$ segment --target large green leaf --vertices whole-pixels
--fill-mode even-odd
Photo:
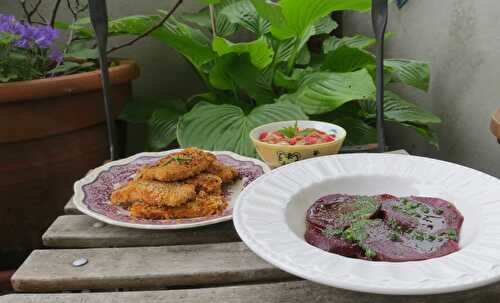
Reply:
[[[231,105],[214,105],[207,103],[199,103],[188,113],[183,116],[179,121],[177,133],[177,137],[181,147],[195,146],[209,150],[229,150],[244,155],[254,157],[256,156],[256,151],[249,137],[250,131],[256,127],[268,123],[279,121],[307,119],[307,116],[301,111],[300,107],[286,103],[269,104],[257,107],[247,114],[241,108]]]
[[[271,25],[271,31],[272,35],[281,40],[292,38],[296,36],[292,30],[287,26],[287,22],[283,14],[281,6],[277,3],[272,2],[267,0],[251,0],[254,6],[261,17],[269,21]]]
[[[373,55],[361,49],[357,48],[353,48],[346,45],[343,45],[328,53],[324,63],[321,69],[328,70],[335,72],[351,72],[363,68],[368,65],[375,64],[375,59]]]
[[[404,126],[410,127],[414,129],[432,144],[437,146],[437,135],[430,125],[441,123],[441,119],[432,113],[428,112],[414,104],[407,101],[391,91],[385,91],[384,98],[384,117],[386,121],[399,123]],[[362,115],[368,119],[374,119],[376,116],[376,111],[375,102],[366,101],[361,103],[363,111]]]
[[[413,129],[414,130],[425,139],[426,139],[428,143],[434,146],[438,149],[439,149],[439,138],[437,132],[432,128],[426,125],[420,125],[408,123],[402,123],[403,126],[409,127]]]
[[[236,2],[238,0],[223,0],[214,6],[215,21],[216,19],[215,25],[216,35],[225,37],[234,34],[238,29],[238,24],[232,22],[223,14],[220,13],[226,7]],[[208,5],[199,11],[195,13],[185,13],[180,16],[185,21],[193,23],[212,31],[212,27],[210,13]]]
[[[253,65],[260,69],[262,69],[269,65],[272,62],[274,53],[273,49],[268,45],[266,39],[262,37],[256,40],[249,42],[233,43],[223,38],[219,37],[215,37],[212,43],[213,50],[217,52],[221,56],[226,54],[233,53],[239,54],[248,53],[251,61]]]
[[[313,68],[309,67],[303,69],[294,69],[290,76],[286,75],[281,71],[277,70],[274,77],[274,85],[285,88],[290,91],[296,91],[300,83],[305,76],[310,74],[316,72]]]
[[[262,18],[258,15],[257,11],[250,0],[241,0],[230,4],[224,7],[220,12],[220,14],[225,16],[229,21],[235,24],[238,24],[251,31],[259,35],[265,34],[270,31],[270,25],[269,21]]]
[[[428,63],[419,61],[403,59],[388,59],[383,63],[388,67],[394,69],[393,80],[397,80],[406,84],[420,89],[428,92],[430,77],[430,69]]]
[[[334,119],[332,122],[339,125],[345,129],[347,133],[346,141],[345,141],[344,145],[362,145],[371,144],[377,142],[377,133],[376,129],[357,117],[351,117],[347,116]]]
[[[287,39],[293,37],[301,39],[311,31],[311,27],[323,17],[327,16],[334,11],[345,10],[352,10],[365,11],[371,8],[371,0],[317,0],[313,1],[295,0],[282,0],[276,3],[266,0],[251,0],[260,15],[271,23],[271,32],[277,39]]]
[[[283,15],[289,28],[299,37],[303,35],[308,29],[311,26],[323,17],[327,16],[334,11],[345,10],[352,10],[365,11],[371,8],[371,0],[317,0],[313,1],[295,0],[282,0],[278,3],[281,6]]]
[[[437,124],[441,123],[441,119],[432,113],[428,112],[414,104],[407,101],[392,91],[385,91],[384,96],[384,115],[386,120],[403,123],[407,123],[422,124],[426,125],[431,124]],[[366,101],[361,103],[366,118],[375,118],[376,112],[375,102]]]
[[[375,92],[375,86],[370,75],[364,68],[356,72],[344,73],[318,72],[306,76],[295,93],[281,96],[279,100],[299,104],[307,114],[322,114],[336,109],[349,101],[373,99]]]
[[[245,91],[247,95],[253,99],[257,105],[260,105],[274,102],[275,97],[271,87],[271,71],[267,69],[260,70],[251,64],[251,63],[247,55],[236,57],[227,68],[227,73],[237,86]]]
[[[372,38],[360,35],[355,35],[357,36],[340,38],[332,36],[323,41],[323,51],[325,54],[335,50],[342,46],[346,46],[354,48],[365,49],[375,44],[376,40]]]
[[[228,72],[229,67],[233,64],[234,56],[229,55],[225,55],[220,57],[216,59],[215,63],[209,72],[209,81],[212,86],[218,89],[225,90],[230,90],[234,88],[234,82]]]
[[[177,124],[181,114],[166,108],[162,108],[154,111],[148,123],[149,130],[148,143],[149,147],[154,150],[160,150],[166,147],[176,140],[176,136]]]
[[[199,68],[204,64],[214,59],[216,55],[212,50],[209,39],[200,31],[178,21],[171,17],[163,26],[151,33],[152,37],[160,41],[173,48],[184,56],[194,65]],[[109,22],[109,32],[112,34],[124,34],[141,35],[159,22],[159,16],[130,16],[118,19]]]

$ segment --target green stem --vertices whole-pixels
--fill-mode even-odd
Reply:
[[[300,42],[298,39],[295,43],[293,52],[288,61],[287,72],[288,75],[291,76],[293,69],[295,65],[296,60],[298,56],[299,50]]]

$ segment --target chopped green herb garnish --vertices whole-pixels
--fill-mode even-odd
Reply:
[[[414,231],[414,233],[413,234],[415,239],[421,241],[423,241],[425,238],[424,233],[421,231]]]
[[[448,228],[447,234],[449,239],[452,240],[456,241],[457,239],[457,231],[455,229],[451,228],[449,230]]]
[[[443,214],[444,210],[440,208],[436,208],[434,212],[438,215],[439,215]]]
[[[178,163],[179,164],[190,162],[192,159],[191,157],[173,156],[171,158],[166,161],[166,162],[161,165],[163,166],[168,165],[170,163],[174,161]]]
[[[330,226],[327,226],[322,232],[322,234],[326,237],[330,239],[334,237],[338,237],[342,235],[343,234],[343,230],[341,229],[337,229]]]
[[[372,249],[368,248],[365,250],[365,256],[368,256],[366,257],[372,258],[376,256],[375,250],[374,252]]]
[[[428,242],[429,241],[433,241],[436,240],[436,236],[431,234],[428,234],[427,237]]]

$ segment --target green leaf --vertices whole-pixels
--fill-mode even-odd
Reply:
[[[401,125],[412,128],[413,129],[420,135],[425,139],[426,139],[428,143],[439,149],[439,139],[438,135],[436,131],[430,127],[426,125],[420,125],[408,123],[402,123]]]
[[[428,91],[429,87],[430,77],[430,68],[428,63],[419,61],[403,59],[387,59],[384,61],[384,65],[393,69],[394,69],[393,80],[399,81],[411,86],[415,87],[424,91]]]
[[[220,56],[231,53],[238,53],[236,54],[248,53],[251,61],[253,65],[260,69],[262,69],[269,65],[272,62],[274,53],[273,49],[268,45],[266,39],[263,37],[260,38],[251,42],[233,43],[223,38],[219,37],[215,37],[212,43],[213,50],[217,52]]]
[[[234,82],[228,72],[228,70],[234,60],[234,56],[226,55],[216,59],[214,66],[210,69],[209,74],[209,81],[212,86],[218,89],[225,90],[229,90],[233,89],[234,85],[233,84]]]
[[[267,0],[251,0],[254,6],[261,17],[269,21],[271,25],[271,32],[273,36],[281,40],[285,40],[291,38],[295,36],[293,31],[287,26],[287,22],[282,12],[282,9],[280,5]]]
[[[235,57],[233,61],[228,65],[227,72],[230,77],[238,87],[244,90],[256,103],[258,105],[274,102],[275,97],[272,91],[271,84],[271,74],[269,69],[260,70],[250,63],[248,55],[242,56]]]
[[[68,74],[79,69],[80,68],[80,64],[75,62],[66,61],[58,65],[54,68],[48,71],[47,74]]]
[[[249,137],[250,131],[256,127],[268,123],[280,121],[295,120],[303,120],[308,118],[301,110],[300,107],[287,103],[273,104],[269,104],[257,107],[247,114],[240,108],[233,105],[214,105],[202,102],[198,104],[188,113],[183,116],[179,121],[177,133],[177,137],[181,147],[195,146],[201,148],[209,150],[226,150],[235,152],[242,155],[256,157],[256,151]]]
[[[225,16],[229,21],[235,24],[238,24],[252,32],[253,32],[260,36],[270,31],[270,22],[262,18],[258,15],[257,11],[254,6],[250,0],[241,0],[230,4],[224,7],[220,12],[220,14]]]
[[[281,96],[279,100],[299,104],[307,114],[322,114],[336,109],[346,103],[351,101],[372,99],[375,93],[375,86],[369,73],[364,69],[355,72],[341,73],[317,72],[306,76],[295,93]]]
[[[295,37],[287,40],[278,40],[277,45],[277,47],[275,53],[275,58],[274,60],[276,63],[288,61],[292,54],[294,53],[296,45],[296,41]]]
[[[200,69],[202,65],[214,59],[217,55],[212,51],[209,39],[200,31],[178,21],[174,18],[170,18],[163,26],[151,33],[151,37],[156,39],[179,52],[195,66]],[[141,35],[159,22],[160,16],[130,16],[118,19],[109,22],[109,30],[110,34],[122,34]]]
[[[338,25],[336,21],[332,19],[333,18],[329,15],[327,16],[322,18],[314,24],[313,29],[314,34],[312,35],[329,34],[338,27]]]
[[[304,69],[294,69],[291,76],[288,76],[279,70],[276,71],[274,79],[274,85],[285,88],[291,91],[295,91],[298,87],[303,78],[307,75],[315,72],[314,68],[308,67]]]
[[[376,40],[372,38],[360,35],[357,35],[353,37],[346,37],[340,38],[333,36],[326,39],[323,43],[323,51],[325,54],[335,50],[342,46],[346,46],[354,48],[365,49],[375,44]]]
[[[335,72],[351,72],[363,68],[368,65],[375,63],[375,59],[373,55],[361,49],[357,48],[352,48],[348,46],[344,45],[328,53],[324,63],[321,69],[328,70]]]
[[[176,140],[177,124],[181,115],[179,112],[172,110],[168,108],[161,108],[154,111],[151,116],[148,122],[149,129],[148,144],[153,150],[158,150],[162,149],[166,147]]]
[[[391,91],[385,91],[384,96],[384,116],[387,121],[412,123],[428,125],[429,124],[438,124],[442,122],[440,118],[433,114],[424,110],[416,105],[405,100],[403,98]],[[364,113],[363,115],[367,118],[376,118],[376,111],[375,102],[370,101],[361,102]]]
[[[297,36],[302,37],[309,27],[313,25],[323,17],[327,16],[335,11],[346,10],[352,10],[365,11],[370,9],[371,5],[371,0],[317,0],[313,1],[295,0],[281,0],[279,3],[282,9],[282,13],[286,21],[287,25]]]
[[[359,118],[355,117],[341,117],[331,121],[334,123],[339,125],[345,129],[347,133],[346,140],[344,144],[349,146],[356,145],[362,145],[371,144],[377,142],[377,133],[376,129],[365,122]]]

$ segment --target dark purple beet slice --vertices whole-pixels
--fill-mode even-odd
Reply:
[[[446,233],[451,229],[456,231],[457,238],[463,221],[463,217],[457,209],[450,203],[444,200],[436,198],[420,197],[413,197],[398,198],[387,201],[383,203],[381,209],[387,223],[395,222],[404,229],[416,229],[436,235]]]
[[[307,212],[306,219],[307,229],[304,236],[306,241],[310,244],[323,250],[339,254],[344,256],[362,258],[364,253],[357,244],[346,241],[340,237],[341,232],[350,226],[356,220],[372,218],[378,213],[381,203],[387,200],[396,198],[389,195],[369,196],[356,196],[337,194],[323,197],[319,199],[311,206]],[[336,234],[331,233],[336,230]]]
[[[335,236],[329,237],[324,234],[322,230],[312,225],[308,225],[304,237],[306,242],[314,246],[323,250],[341,255],[348,257],[359,258],[363,257],[363,251],[358,245],[351,242],[346,241],[340,237]]]
[[[354,240],[365,250],[365,254],[371,256],[373,260],[394,262],[413,261],[424,260],[443,256],[459,250],[458,243],[445,237],[435,238],[431,240],[427,238],[418,240],[413,233],[405,233],[394,239],[394,231],[381,219],[358,221],[351,227]]]
[[[360,196],[340,194],[333,194],[318,199],[308,210],[306,214],[306,221],[311,224],[321,228],[331,227],[337,229],[344,229],[350,226],[354,221],[362,219],[368,219],[374,217],[379,210],[381,202],[395,198],[395,197],[389,195],[371,196]]]

